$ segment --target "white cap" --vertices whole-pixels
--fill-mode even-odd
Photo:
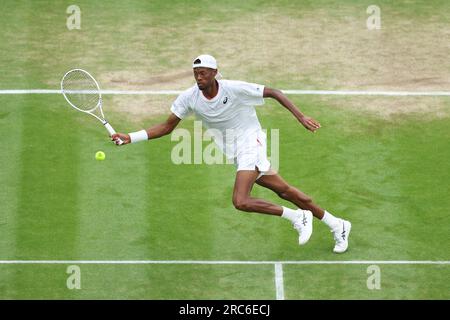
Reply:
[[[192,68],[203,67],[214,69],[217,69],[217,64],[216,60],[213,56],[204,54],[205,55],[201,55],[194,59]],[[215,77],[218,80],[222,79],[222,74],[218,71]]]
[[[204,67],[213,69],[217,69],[217,64],[216,60],[213,56],[204,54],[205,55],[201,55],[194,59],[192,67],[195,68],[200,67]]]

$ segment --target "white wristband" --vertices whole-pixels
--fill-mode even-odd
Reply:
[[[147,130],[140,130],[140,131],[129,133],[130,138],[130,142],[132,143],[136,143],[136,142],[148,140],[148,135],[146,131]]]

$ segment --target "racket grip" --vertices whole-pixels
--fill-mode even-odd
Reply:
[[[108,131],[110,135],[111,136],[116,133],[116,132],[108,122],[105,122],[104,125],[105,127]],[[124,143],[123,142],[119,137],[116,141],[116,144],[120,145]]]

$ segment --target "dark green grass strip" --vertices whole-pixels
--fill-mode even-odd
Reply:
[[[60,97],[55,96],[44,99],[37,99],[33,96],[28,96],[23,100],[22,111],[22,138],[19,180],[19,200],[16,221],[16,258],[22,259],[39,258],[39,259],[73,257],[76,241],[76,233],[78,226],[78,149],[82,133],[74,122],[68,121],[66,111],[57,107]]]

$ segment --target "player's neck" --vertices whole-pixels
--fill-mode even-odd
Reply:
[[[210,100],[214,98],[218,93],[218,84],[217,80],[214,80],[213,84],[208,88],[202,91],[203,95],[208,99]]]

